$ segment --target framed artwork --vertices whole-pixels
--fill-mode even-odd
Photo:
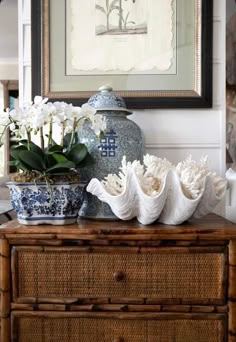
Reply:
[[[235,0],[227,0],[226,7],[226,162],[228,167],[229,167],[236,162],[236,4]]]
[[[79,0],[36,0],[31,3],[32,13],[32,96],[40,94],[54,100],[68,100],[78,105],[84,102],[103,85],[109,85],[126,100],[128,108],[199,108],[212,106],[212,34],[213,0],[93,0],[89,1]]]
[[[228,0],[226,6],[226,83],[228,87],[235,87],[236,89],[236,33],[236,5],[235,0]]]

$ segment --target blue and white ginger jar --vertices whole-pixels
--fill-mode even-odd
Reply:
[[[98,114],[104,115],[106,119],[106,131],[98,138],[86,122],[78,131],[80,142],[85,144],[95,161],[94,165],[80,170],[82,179],[89,181],[93,178],[97,178],[101,180],[109,174],[118,173],[121,162],[125,154],[127,161],[142,160],[144,152],[144,143],[143,134],[137,124],[127,118],[132,112],[128,110],[123,98],[114,93],[112,88],[108,86],[104,86],[99,89],[100,92],[91,97],[88,102],[92,107],[96,108]],[[89,193],[86,193],[85,199],[79,212],[79,216],[88,218],[113,220],[117,219],[108,205],[102,202],[95,196]]]

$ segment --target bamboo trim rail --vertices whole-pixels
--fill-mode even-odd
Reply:
[[[229,248],[229,279],[228,296],[229,300],[228,304],[229,308],[229,320],[228,341],[231,342],[236,342],[236,241],[230,241]]]
[[[89,304],[85,305],[55,304],[31,304],[27,304],[11,303],[11,310],[36,311],[52,311],[69,312],[67,311],[75,312],[79,311],[88,312],[102,312],[106,311],[119,312],[156,312],[165,313],[163,312],[184,313],[227,313],[228,309],[227,305],[221,306],[215,306],[193,305],[149,305],[141,304],[143,305],[123,304]]]
[[[198,242],[199,240],[208,241],[220,241],[236,239],[236,232],[235,225],[215,215],[210,215],[201,220],[196,220],[190,221],[179,226],[174,226],[159,224],[153,224],[148,226],[144,226],[135,221],[126,221],[104,222],[89,220],[80,220],[78,224],[68,225],[67,227],[46,225],[42,226],[27,226],[19,224],[16,220],[10,221],[0,227],[0,238],[4,238],[18,240],[43,240],[48,241],[52,240],[61,241],[69,239],[94,241],[95,240],[100,241],[105,240],[110,241],[119,240],[123,242],[133,240],[142,242],[147,241],[157,241],[166,240],[170,241],[177,240]]]
[[[193,314],[185,313],[160,313],[148,312],[150,313],[142,312],[128,313],[124,312],[120,313],[114,312],[64,312],[42,311],[44,312],[38,311],[13,311],[12,317],[45,317],[51,318],[62,317],[71,317],[102,318],[106,318],[110,319],[114,318],[119,319],[141,319],[139,320],[148,319],[156,319],[160,320],[173,319],[184,319],[189,320],[187,319],[206,320],[221,320],[225,321],[225,314],[215,313],[191,313]]]
[[[0,304],[1,320],[1,324],[0,341],[3,342],[9,342],[10,340],[10,317],[9,319],[10,311],[10,264],[9,245],[7,240],[6,239],[2,239],[1,241],[0,239]]]

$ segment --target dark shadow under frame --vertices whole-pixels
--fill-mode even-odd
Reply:
[[[181,96],[147,97],[124,97],[127,107],[135,109],[142,108],[212,108],[212,68],[213,40],[213,0],[202,0],[202,22],[201,33],[202,37],[201,44],[201,96]],[[35,0],[31,2],[31,17],[32,63],[32,98],[36,95],[42,95],[42,72],[42,12],[43,0]],[[68,97],[62,98],[50,98],[51,101],[69,101],[76,105],[80,105],[89,99],[87,98],[66,98]]]

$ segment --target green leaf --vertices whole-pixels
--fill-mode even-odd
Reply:
[[[27,147],[24,145],[19,145],[19,146],[12,148],[11,148],[10,152],[10,156],[17,160],[19,160],[19,153],[23,151],[23,150],[27,150]]]
[[[88,153],[87,147],[83,144],[76,144],[78,145],[74,145],[71,149],[66,155],[68,159],[73,161],[76,165],[76,167],[81,163]]]
[[[29,146],[30,146],[30,150],[36,153],[42,157],[43,159],[44,157],[44,152],[39,146],[32,142],[31,142]]]
[[[74,163],[70,161],[68,161],[64,162],[58,163],[46,170],[47,173],[53,171],[53,170],[57,170],[58,172],[58,169],[70,169],[75,168],[75,163]]]
[[[55,165],[56,163],[57,165],[57,161],[53,158],[52,154],[46,154],[46,163],[47,167],[46,167],[47,169]]]
[[[41,172],[45,170],[46,168],[45,162],[44,161],[36,152],[25,150],[26,151],[21,151],[19,154],[19,159],[31,170],[36,170]]]
[[[55,144],[57,145],[53,145],[48,149],[47,153],[50,153],[48,154],[56,152],[61,152],[63,150],[63,146],[59,145]]]
[[[26,139],[21,139],[23,140],[19,140],[19,144],[26,145],[27,145],[28,140]]]
[[[63,146],[68,147],[70,143],[71,139],[72,133],[68,133],[64,136],[63,141]]]
[[[30,171],[31,171],[31,168],[28,167],[19,160],[12,160],[8,162],[9,167],[10,166],[13,166],[17,168],[17,170]]]
[[[10,160],[12,161],[8,161],[8,165],[11,166],[16,166],[20,163],[19,162],[18,160]]]
[[[69,147],[71,141],[72,133],[68,133],[64,136],[63,141],[63,146],[65,147]],[[79,139],[77,131],[76,133],[75,131],[74,140],[73,144],[77,144],[79,143]]]
[[[92,156],[88,153],[87,154],[85,158],[84,158],[82,162],[78,163],[80,164],[75,167],[80,168],[81,168],[93,165],[95,164],[95,161]]]
[[[62,154],[57,153],[53,153],[52,156],[55,160],[55,161],[59,163],[61,162],[65,162],[69,160]]]
[[[7,165],[12,166],[17,168],[18,171],[20,169],[24,171],[30,171],[30,169],[23,164],[23,163],[18,160],[12,160],[7,163],[9,164]]]
[[[79,137],[78,132],[75,132],[74,137],[74,144],[79,144]]]
[[[30,142],[29,145],[30,151],[36,152],[38,154],[43,158],[44,158],[44,151],[36,144],[32,142]],[[28,140],[24,139],[22,140],[20,140],[19,143],[20,144],[19,147],[22,146],[24,146],[28,151]]]

